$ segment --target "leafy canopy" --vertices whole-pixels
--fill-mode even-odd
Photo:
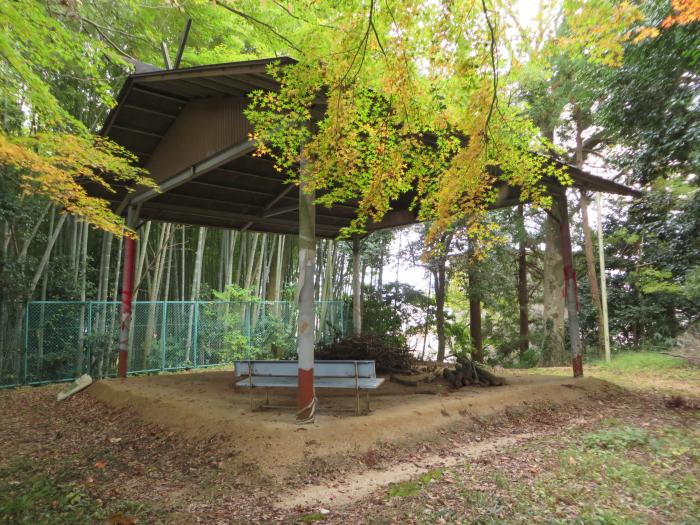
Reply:
[[[0,141],[0,163],[3,177],[19,177],[20,186],[25,193],[46,197],[67,212],[80,216],[95,226],[121,236],[123,220],[110,211],[106,201],[88,195],[82,184],[90,182],[112,191],[106,173],[117,182],[150,184],[141,170],[133,166],[134,157],[118,146],[104,139],[94,137],[80,117],[68,111],[57,90],[66,81],[75,86],[76,96],[91,99],[104,108],[112,104],[108,74],[111,63],[123,64],[119,54],[90,36],[73,28],[62,3],[27,0],[20,2],[8,1],[0,2],[0,69],[3,81],[0,85],[0,91],[5,103]]]
[[[431,240],[466,215],[468,231],[478,235],[482,216],[497,196],[493,185],[500,180],[523,188],[523,198],[545,206],[549,199],[540,183],[543,176],[554,176],[567,183],[567,175],[553,168],[543,155],[552,146],[539,136],[535,125],[510,103],[507,76],[512,60],[507,48],[505,14],[501,2],[474,2],[428,3],[415,0],[398,3],[354,0],[346,2],[274,2],[278,9],[255,2],[236,3],[236,10],[260,21],[260,31],[274,26],[279,51],[297,58],[298,65],[272,68],[282,85],[280,92],[257,92],[247,113],[262,153],[272,155],[280,171],[295,181],[303,180],[318,196],[318,201],[326,205],[357,198],[361,214],[345,234],[361,231],[371,221],[380,221],[391,208],[392,201],[416,186],[414,206],[421,219],[432,221]],[[305,161],[304,173],[296,173],[302,155]],[[318,103],[324,99],[326,104],[319,110]]]

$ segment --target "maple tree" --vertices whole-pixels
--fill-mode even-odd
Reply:
[[[1,2],[0,8],[0,69],[4,75],[1,90],[5,102],[3,129],[0,133],[0,163],[5,177],[18,177],[20,187],[25,193],[44,196],[66,212],[79,216],[97,227],[121,236],[123,229],[123,220],[109,209],[106,201],[90,196],[83,185],[89,181],[111,191],[112,182],[152,185],[144,172],[133,165],[134,157],[124,149],[105,139],[95,137],[81,119],[66,109],[55,93],[57,80],[67,76],[83,86],[77,90],[97,99],[104,108],[113,105],[108,80],[108,70],[111,63],[124,64],[117,52],[71,27],[53,10],[61,7],[59,3],[21,2]],[[134,232],[126,228],[127,235],[135,236]]]
[[[700,21],[700,1],[696,0],[672,0],[671,2],[673,13],[664,19],[662,26],[666,28],[676,25],[685,25]]]

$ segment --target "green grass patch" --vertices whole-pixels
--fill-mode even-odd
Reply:
[[[662,370],[685,369],[690,368],[690,365],[682,359],[655,352],[625,352],[613,356],[610,363],[603,360],[599,360],[591,361],[591,365],[595,366],[601,370],[608,371],[618,371],[625,372],[649,370],[659,371]]]
[[[700,432],[668,427],[659,427],[653,431],[608,420],[600,430],[574,437],[569,447],[559,453],[558,461],[531,485],[520,484],[512,489],[516,504],[515,511],[536,521],[544,516],[552,516],[551,523],[599,523],[603,524],[652,523],[694,523],[700,513],[700,471],[697,465],[700,458]]]
[[[390,485],[388,491],[388,497],[393,498],[398,497],[402,498],[415,496],[419,494],[423,488],[427,486],[431,481],[441,479],[443,476],[443,469],[436,469],[425,473],[415,480],[411,480],[393,484]]]
[[[0,524],[15,525],[25,524],[33,525],[63,523],[68,524],[88,524],[107,519],[103,509],[95,504],[82,488],[73,482],[71,472],[66,470],[60,470],[53,474],[32,472],[33,466],[29,460],[22,460],[0,470]]]
[[[146,515],[149,511],[148,506],[142,503],[125,500],[119,501],[109,508],[102,505],[79,481],[81,477],[80,473],[65,465],[45,464],[37,464],[25,458],[0,469],[0,525],[51,525],[55,524],[76,525],[104,523],[111,514],[119,513],[136,518]]]
[[[584,436],[584,443],[589,449],[592,448],[611,450],[623,449],[632,447],[646,445],[649,441],[649,434],[643,429],[630,426],[623,426],[604,429]]]

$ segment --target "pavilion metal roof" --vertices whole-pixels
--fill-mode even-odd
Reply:
[[[118,103],[109,115],[100,133],[136,154],[141,165],[149,169],[160,187],[160,192],[140,189],[129,195],[126,188],[117,186],[114,194],[94,186],[88,189],[93,194],[108,199],[116,211],[123,213],[128,199],[139,202],[141,219],[278,233],[298,233],[298,188],[276,171],[271,160],[253,154],[256,147],[247,137],[251,129],[242,113],[248,94],[255,90],[278,90],[280,85],[268,74],[268,66],[274,63],[293,64],[293,58],[278,58],[139,73],[128,77],[118,97]],[[356,216],[357,202],[348,202],[331,208],[317,206],[317,236],[333,237]],[[637,195],[633,189],[568,166],[575,187],[624,195]],[[392,204],[392,210],[381,223],[370,225],[369,230],[415,223],[416,215],[409,208],[414,196],[407,194]],[[502,186],[493,208],[512,206],[519,203],[519,189]],[[319,98],[316,110],[322,112],[325,101]],[[557,181],[547,181],[554,188]]]

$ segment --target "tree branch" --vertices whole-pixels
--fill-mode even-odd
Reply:
[[[286,43],[296,51],[301,53],[301,50],[289,39],[281,34],[269,24],[254,17],[253,16],[238,10],[228,5],[220,0],[214,0],[215,4],[220,6],[232,13],[263,27],[280,39]]]
[[[81,21],[82,20],[92,25],[102,38],[118,53],[132,61],[138,62],[138,60],[124,51],[101,30],[100,26],[96,24],[90,20],[86,18],[81,17]]]
[[[491,63],[493,75],[493,95],[486,120],[485,127],[485,132],[488,133],[488,128],[497,100],[498,77],[496,64],[495,49],[496,40],[494,28],[489,17],[486,5],[485,0],[481,0],[483,10],[489,30],[491,39],[490,46]]]

